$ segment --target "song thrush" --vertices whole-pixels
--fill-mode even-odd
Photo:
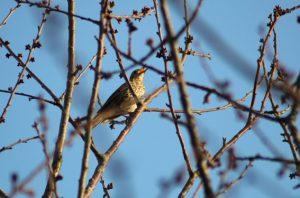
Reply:
[[[132,94],[127,83],[125,82],[111,95],[100,109],[92,120],[92,128],[96,127],[98,124],[103,123],[111,122],[116,118],[123,115],[134,112],[137,107],[137,102],[135,98]],[[143,67],[132,72],[129,80],[133,90],[139,100],[142,100],[145,92],[144,79],[144,75],[147,69]]]

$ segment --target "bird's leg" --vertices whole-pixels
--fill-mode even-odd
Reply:
[[[114,121],[112,121],[108,124],[110,124],[109,128],[110,126],[110,129],[115,129],[114,123],[115,125]]]
[[[115,124],[117,124],[121,125],[126,123],[126,120],[121,121],[113,120],[109,122],[110,126],[111,129],[115,129]]]
[[[130,122],[132,118],[132,115],[135,113],[131,112],[133,113],[128,113],[128,115],[124,115],[124,117],[126,118],[125,122],[127,126]]]

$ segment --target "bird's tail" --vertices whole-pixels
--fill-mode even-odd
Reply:
[[[97,114],[92,120],[92,128],[94,128],[99,124],[101,124],[105,122],[105,120],[104,120],[102,115],[104,114],[101,113],[97,113]]]
[[[99,124],[104,123],[103,116],[100,116],[102,115],[98,113],[97,115],[92,118],[91,122],[92,128],[94,128]],[[85,117],[77,118],[76,121],[81,128],[86,128],[87,122],[87,116],[83,116]]]

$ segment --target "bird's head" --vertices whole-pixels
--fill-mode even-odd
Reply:
[[[143,80],[144,78],[144,74],[147,70],[147,68],[143,67],[140,69],[135,70],[131,73],[130,80],[132,80],[136,79]]]

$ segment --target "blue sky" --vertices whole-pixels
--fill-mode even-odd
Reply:
[[[240,70],[255,71],[256,61],[259,56],[258,49],[260,36],[259,27],[266,28],[267,18],[277,4],[285,8],[294,6],[300,1],[240,1],[236,0],[227,1],[205,0],[200,14],[192,26],[191,30],[194,40],[192,47],[196,52],[211,53],[212,61],[204,60],[218,81],[230,81],[228,90],[235,99],[239,99],[252,89],[253,73],[236,72],[238,66]],[[114,182],[112,197],[158,197],[162,190],[160,184],[161,180],[170,180],[177,171],[185,167],[178,139],[172,123],[160,117],[160,113],[144,113],[113,158],[104,175],[106,183]],[[36,61],[29,66],[58,96],[65,90],[67,54],[67,18],[63,15],[54,13],[49,16],[41,40],[43,47],[34,52]],[[288,172],[280,179],[276,175],[281,166],[268,162],[255,162],[253,167],[244,179],[235,186],[225,197],[295,197],[299,192],[291,188],[298,183],[289,179]],[[9,193],[10,185],[10,174],[17,171],[22,181],[44,158],[40,141],[33,141],[27,144],[18,145],[13,150],[0,153],[0,187]],[[18,96],[14,100],[5,123],[0,125],[0,147],[14,142],[20,139],[36,135],[31,125],[39,118],[38,103]],[[234,110],[228,109],[224,111],[204,114],[196,117],[201,137],[206,141],[209,151],[213,154],[222,146],[222,137],[229,139],[244,125],[244,121],[238,119]],[[41,10],[23,5],[10,19],[7,25],[0,29],[0,36],[5,40],[9,40],[12,49],[25,54],[25,44],[31,43],[41,19]],[[279,59],[290,72],[296,75],[299,71],[299,35],[300,27],[296,20],[300,10],[283,17],[276,26],[278,38]],[[61,197],[76,197],[83,146],[81,139],[77,138],[64,152],[64,164],[61,172],[65,178],[58,184]],[[94,37],[99,29],[95,25],[77,19],[77,64],[86,65],[96,52],[97,46]],[[139,31],[134,32],[132,54],[138,59],[149,51],[149,47],[145,45],[147,39],[152,38],[155,44],[159,42],[156,33],[155,18],[152,14],[139,22],[133,21]],[[75,89],[73,105],[71,111],[73,117],[86,115],[94,74],[89,70]],[[250,131],[234,145],[238,155],[254,155],[259,152],[263,155],[273,156],[253,131]],[[0,89],[6,89],[14,84],[20,71],[13,59],[4,59],[6,52],[4,48],[0,48]],[[190,81],[212,87],[214,86],[206,75],[202,60],[197,57],[188,57],[185,66],[185,77]],[[276,145],[282,155],[292,158],[287,144],[282,143],[281,130],[276,124],[261,120],[257,126],[272,144]],[[224,51],[218,49],[202,26],[205,22],[219,37],[247,63],[246,65],[236,65],[223,56]],[[108,124],[96,128],[93,133],[94,139],[99,149],[104,151],[117,136],[123,127],[118,125],[115,130],[110,130]],[[53,149],[60,119],[60,110],[48,104],[46,111],[50,124],[48,140],[50,149]],[[116,15],[127,15],[146,6],[152,6],[152,1],[131,0],[129,5],[127,1],[116,2],[116,6],[113,10]],[[202,104],[204,93],[189,88],[193,109],[205,109],[227,104],[212,95],[210,104]],[[77,1],[76,13],[98,20],[99,5],[96,1]],[[123,81],[116,75],[108,81],[101,81],[100,98],[105,101],[108,97]],[[34,80],[26,80],[20,87],[18,91],[36,95],[42,94],[45,98],[50,98]],[[103,70],[109,71],[118,69],[114,52],[107,41],[108,54],[104,57]],[[148,94],[162,83],[161,77],[150,71],[146,74],[145,81]],[[127,50],[127,30],[125,22],[121,25],[114,23],[119,32],[116,36],[121,50]],[[36,190],[37,198],[43,192],[46,180],[45,170],[27,186]],[[173,3],[170,8],[175,28],[177,31],[184,23],[182,15]],[[0,21],[10,9],[15,5],[13,1],[0,1]],[[166,108],[167,98],[165,92],[148,106]],[[163,62],[154,55],[146,63],[163,70]],[[181,109],[176,85],[172,86],[172,92],[176,109]],[[0,110],[2,110],[8,99],[8,95],[0,92]],[[178,187],[172,188],[169,197],[176,197],[183,186],[182,182]],[[238,170],[229,175],[229,179],[237,177],[247,163],[241,163]],[[216,190],[218,181],[218,169],[210,172]],[[102,197],[102,190],[99,185],[92,197]],[[186,144],[190,144],[186,129],[181,128]],[[97,164],[95,158],[91,157],[90,174]],[[54,1],[53,5],[59,4],[62,9],[66,10],[65,2]],[[124,65],[128,66],[132,63],[124,59]],[[192,9],[196,0],[189,4]],[[188,197],[195,191],[194,187]]]

